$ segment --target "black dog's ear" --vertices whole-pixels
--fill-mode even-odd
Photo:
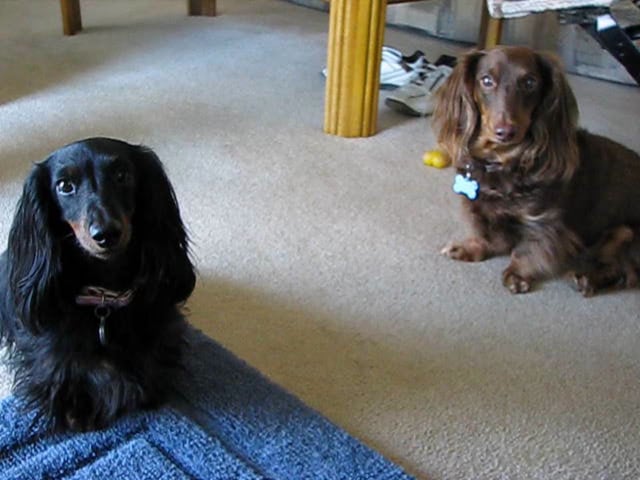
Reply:
[[[7,254],[9,283],[9,292],[16,310],[17,320],[32,332],[40,331],[47,317],[47,308],[52,306],[51,301],[56,297],[58,276],[61,269],[60,249],[57,243],[54,230],[56,206],[50,191],[49,171],[46,161],[34,166],[24,185],[23,190],[9,234]]]
[[[141,146],[135,147],[134,162],[136,169],[136,205],[133,220],[133,233],[141,253],[138,276],[139,294],[146,295],[149,301],[167,300],[171,304],[182,302],[191,294],[195,285],[195,271],[189,256],[189,240],[180,213],[174,190],[157,155],[151,149]]]

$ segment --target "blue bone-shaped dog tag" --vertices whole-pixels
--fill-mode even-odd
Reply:
[[[479,189],[479,185],[477,181],[472,179],[468,173],[465,177],[461,174],[457,174],[453,186],[453,190],[455,193],[465,195],[468,199],[473,200],[477,198]]]

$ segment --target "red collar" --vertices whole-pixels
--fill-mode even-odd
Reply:
[[[113,291],[102,287],[92,286],[86,286],[81,289],[79,294],[75,297],[76,304],[84,306],[101,306],[114,308],[116,309],[124,307],[130,304],[134,295],[134,290],[130,289],[122,292]]]

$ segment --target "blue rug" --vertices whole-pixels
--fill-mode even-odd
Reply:
[[[82,434],[46,434],[41,424],[33,424],[33,418],[21,412],[14,396],[0,402],[0,478],[13,480],[46,478],[131,480],[152,479],[253,480],[268,479],[359,480],[407,480],[411,478],[398,467],[350,436],[201,333],[190,330],[187,369],[177,381],[176,396],[160,410],[139,412],[124,418],[106,430]]]

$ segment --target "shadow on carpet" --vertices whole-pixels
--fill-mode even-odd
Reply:
[[[47,434],[41,424],[33,424],[33,417],[23,414],[15,397],[8,397],[0,403],[0,478],[14,480],[48,478],[83,479],[201,479],[206,480],[301,479],[330,480],[341,479],[400,480],[411,479],[400,468],[365,446],[201,333],[191,329],[188,335],[190,344],[186,371],[177,380],[177,394],[166,407],[153,411],[144,411],[125,417],[109,428],[101,431],[81,434]]]

